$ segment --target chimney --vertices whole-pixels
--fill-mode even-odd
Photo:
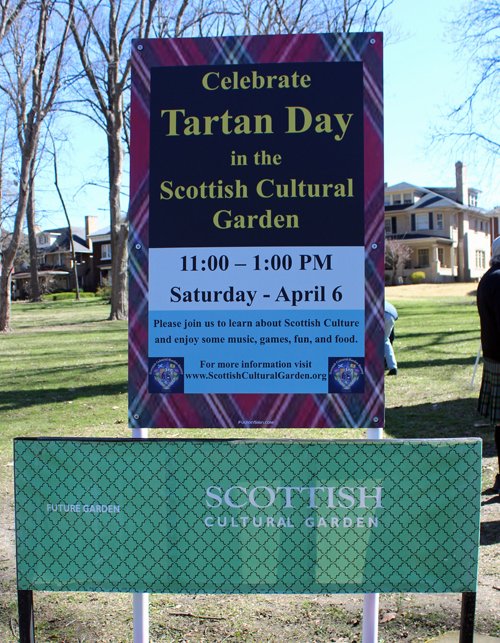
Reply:
[[[92,244],[88,237],[94,233],[98,230],[98,216],[90,216],[86,215],[85,218],[85,236],[89,249],[92,249]]]
[[[467,170],[467,166],[460,161],[455,164],[456,172],[456,198],[457,202],[467,206],[469,203],[468,193]]]

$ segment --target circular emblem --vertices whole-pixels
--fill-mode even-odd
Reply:
[[[161,359],[154,364],[150,372],[152,375],[155,381],[163,390],[167,391],[175,385],[183,371],[180,366],[175,360],[169,359]]]
[[[363,370],[360,364],[355,360],[346,358],[338,360],[334,363],[330,371],[330,374],[333,378],[341,387],[345,391],[349,391],[359,380],[363,374]]]

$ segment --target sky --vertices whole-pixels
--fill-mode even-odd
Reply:
[[[432,126],[442,124],[447,106],[456,104],[459,97],[463,97],[467,89],[466,56],[456,56],[456,45],[451,42],[448,21],[453,18],[460,3],[448,0],[395,0],[390,10],[390,28],[385,37],[384,70],[385,181],[390,185],[404,181],[421,186],[453,186],[455,182],[455,162],[459,160],[467,165],[469,185],[482,191],[478,205],[488,209],[500,204],[500,183],[492,178],[488,161],[474,163],[463,154],[459,155],[449,150],[436,150],[428,145]],[[108,194],[106,184],[106,150],[104,133],[90,122],[83,124],[67,118],[62,125],[71,144],[62,147],[58,156],[59,182],[73,226],[83,226],[86,213],[99,217],[99,229],[109,224]],[[46,175],[45,188],[40,180],[37,197],[39,218],[43,229],[66,226],[63,211],[53,185],[53,170],[50,164],[45,171]],[[122,208],[127,207],[128,167],[124,179]],[[101,186],[93,185],[101,175]]]
[[[475,162],[465,154],[454,154],[452,150],[439,151],[429,146],[431,129],[443,123],[448,106],[455,106],[472,86],[472,75],[467,71],[468,53],[457,55],[455,44],[451,42],[449,21],[456,16],[457,8],[462,5],[462,1],[438,0],[395,0],[391,8],[392,22],[399,26],[400,40],[387,45],[384,52],[384,115],[385,137],[385,180],[389,186],[404,181],[421,186],[455,186],[455,161],[461,161],[467,166],[469,186],[481,190],[478,205],[488,210],[500,204],[500,183],[490,176],[490,164],[486,158],[482,163]]]

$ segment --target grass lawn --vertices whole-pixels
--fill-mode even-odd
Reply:
[[[17,304],[13,306],[13,333],[0,336],[0,446],[3,451],[13,435],[75,435],[112,436],[129,435],[127,424],[127,322],[107,322],[108,307],[96,301],[63,301],[38,304]],[[473,389],[468,390],[479,345],[479,320],[473,295],[412,297],[411,293],[399,300],[397,287],[388,291],[401,316],[396,325],[395,350],[399,368],[399,376],[386,378],[386,437],[453,437],[477,435],[491,444],[492,430],[475,413],[481,374],[479,367]],[[310,431],[306,433],[309,437],[364,437],[364,430]],[[280,435],[291,437],[305,434],[297,430],[238,430],[237,435]],[[205,437],[214,432],[189,430],[189,435]],[[217,435],[234,436],[235,430],[217,431]],[[172,431],[157,431],[155,435],[171,435]]]
[[[0,335],[0,491],[5,524],[0,523],[0,642],[13,643],[17,616],[11,526],[13,511],[12,474],[12,437],[21,436],[130,437],[127,421],[127,323],[107,321],[109,308],[98,301],[69,301],[13,305],[12,333]],[[400,317],[396,324],[395,350],[399,369],[398,377],[386,377],[386,438],[434,438],[476,436],[483,438],[485,456],[494,457],[493,427],[475,413],[482,371],[479,367],[472,390],[468,390],[479,345],[479,323],[473,286],[457,288],[435,286],[424,290],[417,287],[389,288],[386,297],[397,306]],[[352,641],[359,637],[360,622],[349,603],[315,597],[190,597],[152,595],[151,641],[171,642],[272,641]],[[72,642],[131,641],[130,595],[62,594],[36,592],[37,641],[42,643],[54,640]],[[447,629],[458,629],[458,618],[412,612],[401,598],[387,598],[387,609],[393,609],[400,615],[381,626],[380,637],[387,643],[402,639],[424,640]],[[185,430],[150,430],[150,436],[167,437],[345,437],[364,438],[364,429],[348,430]],[[500,615],[481,619],[479,632],[500,634]],[[500,570],[499,550],[500,533],[492,534],[495,550],[491,573]],[[484,487],[492,485],[493,468],[484,468]]]
[[[399,376],[386,378],[386,433],[392,437],[416,437],[441,438],[446,437],[479,436],[490,442],[492,438],[491,429],[475,414],[481,378],[481,367],[477,371],[472,390],[470,386],[476,358],[480,343],[480,328],[474,295],[460,298],[438,297],[425,299],[411,298],[393,301],[397,307],[400,317],[396,324],[396,337],[394,346],[399,368]]]

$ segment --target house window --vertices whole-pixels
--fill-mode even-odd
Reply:
[[[484,269],[486,265],[485,255],[485,251],[478,250],[477,249],[475,253],[476,263],[476,268],[479,269]]]
[[[411,193],[404,193],[403,198],[405,204],[412,204],[413,202],[413,194]]]
[[[101,247],[101,259],[111,259],[111,244],[103,244]]]
[[[419,230],[428,230],[429,228],[429,218],[428,214],[417,214],[416,217],[416,229]]]
[[[391,234],[392,228],[391,223],[391,219],[389,218],[385,218],[385,234]]]
[[[480,221],[480,231],[483,232],[485,231],[485,223],[484,221]]]
[[[112,286],[111,270],[104,269],[106,270],[101,270],[100,277],[100,284],[103,286]]]
[[[418,264],[420,268],[424,268],[429,267],[429,250],[428,248],[426,249],[418,249]]]
[[[445,265],[444,264],[444,248],[440,247],[438,249],[438,260],[441,266]]]
[[[392,196],[394,205],[399,204],[401,204],[401,194],[397,194]]]
[[[443,230],[443,214],[439,213],[436,213],[436,229],[439,230]]]
[[[391,205],[391,196],[389,195],[385,195],[385,199],[384,203],[387,207],[387,205]]]
[[[469,193],[469,205],[473,206],[477,206],[477,195]]]

